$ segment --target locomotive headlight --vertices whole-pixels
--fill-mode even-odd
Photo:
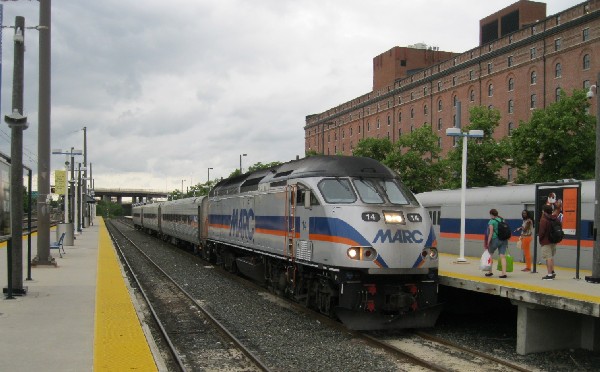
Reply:
[[[437,249],[432,247],[431,249],[430,247],[430,250],[429,255],[431,259],[437,259],[438,257],[438,251]]]
[[[384,211],[383,213],[385,222],[389,224],[405,224],[405,219],[403,213],[398,211]]]
[[[347,251],[348,257],[353,260],[372,261],[377,258],[377,253],[375,249],[371,247],[350,247]]]

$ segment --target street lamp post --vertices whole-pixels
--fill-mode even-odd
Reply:
[[[243,174],[242,161],[242,157],[246,157],[248,155],[246,154],[240,154],[240,165],[239,170],[240,168],[240,174]]]
[[[58,149],[53,149],[51,154],[62,154],[67,156],[65,164],[66,175],[65,206],[65,223],[71,223],[71,217],[75,214],[71,214],[70,211],[71,206],[69,201],[71,197],[73,197],[74,193],[73,191],[69,192],[70,187],[69,184],[73,182],[73,176],[74,156],[83,154],[82,150],[75,150],[72,146],[69,152]],[[71,180],[69,180],[68,171],[69,165],[71,165],[72,174],[71,175]],[[69,155],[71,159],[69,163]]]
[[[462,132],[460,128],[455,127],[446,129],[446,135],[454,137],[463,137],[462,160],[462,167],[461,174],[462,172],[461,185],[461,213],[460,236],[460,252],[457,261],[462,263],[467,262],[464,256],[465,252],[465,209],[466,185],[467,181],[466,177],[467,169],[467,142],[468,138],[482,138],[484,134],[483,130],[471,130],[467,132]]]
[[[182,180],[181,183],[181,198],[182,200],[184,195],[183,188],[183,184],[185,180]]]
[[[599,203],[600,195],[600,96],[597,85],[592,85],[589,90],[587,95],[588,99],[594,96],[593,88],[595,90],[597,111],[596,114],[596,140],[595,163],[595,185],[594,230],[594,243],[592,269],[592,276],[585,276],[585,280],[588,282],[598,284],[600,283],[600,241],[597,236],[600,223],[600,207]],[[600,84],[600,73],[598,73],[596,84]]]
[[[207,186],[210,181],[210,170],[214,169],[212,167],[208,167],[207,170],[208,171],[207,176]]]

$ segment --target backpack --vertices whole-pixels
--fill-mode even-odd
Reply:
[[[550,219],[550,228],[548,236],[550,242],[554,244],[558,243],[562,241],[564,237],[564,231],[562,230],[562,226],[561,222],[557,219]]]
[[[511,230],[509,226],[505,221],[504,219],[497,220],[498,222],[498,228],[497,233],[498,239],[504,241],[510,239],[511,235]]]

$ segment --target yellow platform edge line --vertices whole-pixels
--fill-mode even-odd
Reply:
[[[538,286],[519,283],[512,281],[508,281],[505,279],[496,279],[457,273],[439,270],[438,275],[459,279],[469,280],[481,282],[485,282],[513,287],[513,288],[533,292],[555,295],[561,297],[567,298],[600,304],[600,297],[596,296],[581,294],[568,291]]]
[[[158,370],[138,317],[128,291],[118,262],[118,258],[103,220],[101,218],[99,223],[98,266],[94,334],[94,371],[125,371],[129,370],[154,371]]]

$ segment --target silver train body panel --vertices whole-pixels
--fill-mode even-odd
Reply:
[[[482,254],[484,233],[489,217],[489,209],[496,208],[501,216],[506,219],[513,231],[522,225],[521,212],[524,210],[535,211],[535,184],[472,188],[466,190],[465,204],[466,208],[465,219],[465,256],[478,257]],[[438,248],[441,253],[459,254],[461,189],[426,192],[416,195],[420,202],[429,212],[438,241]],[[595,181],[581,181],[581,220],[578,233],[580,249],[580,268],[590,270],[593,260],[593,232],[595,185]],[[555,261],[558,266],[575,268],[577,256],[577,238],[572,236],[566,238],[558,244]],[[516,246],[518,234],[514,234],[509,243],[509,251],[517,259],[522,259],[522,252],[517,251]],[[538,249],[537,254],[538,262],[545,264],[541,258],[541,249],[538,241]],[[533,249],[534,243],[532,239],[531,248],[533,258]]]

